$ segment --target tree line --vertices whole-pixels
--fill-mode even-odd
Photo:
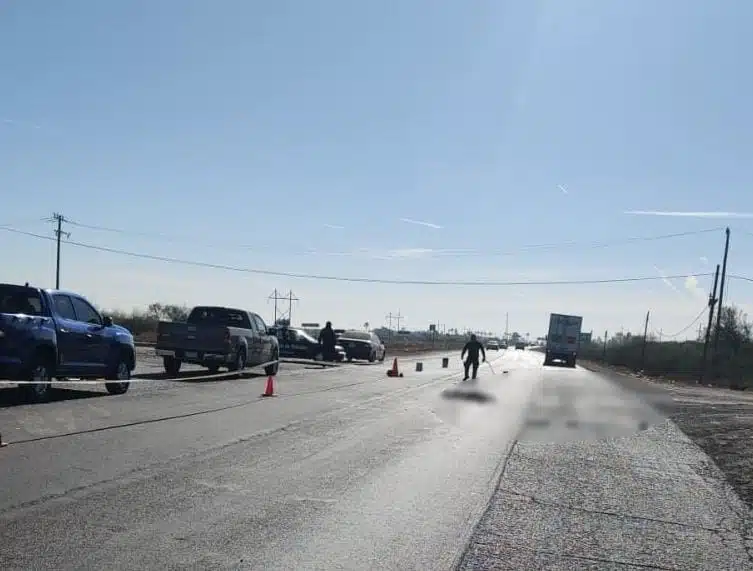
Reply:
[[[712,325],[707,360],[704,367],[703,349],[706,330],[697,340],[683,341],[659,341],[651,337],[646,339],[641,335],[630,334],[612,336],[605,344],[603,339],[581,346],[580,357],[589,360],[600,361],[613,366],[624,367],[654,377],[664,377],[689,382],[697,381],[704,370],[704,383],[743,390],[753,388],[753,326],[744,311],[732,305],[722,308],[716,350],[714,350],[714,338],[717,334],[716,324]]]

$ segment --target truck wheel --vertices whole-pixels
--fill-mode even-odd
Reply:
[[[27,377],[28,384],[24,384],[20,386],[24,396],[28,401],[36,403],[46,401],[49,397],[51,392],[52,372],[53,359],[51,354],[45,351],[38,351],[34,356]]]
[[[374,351],[369,355],[368,362],[372,363],[376,361],[376,352]]]
[[[127,352],[121,352],[115,360],[114,364],[108,374],[105,380],[116,381],[118,382],[106,382],[105,385],[108,392],[113,395],[118,395],[126,393],[130,387],[131,369],[131,360]]]
[[[239,372],[246,368],[246,352],[244,348],[240,348],[236,355],[235,361],[229,368],[230,371],[235,371]]]
[[[217,374],[219,370],[219,365],[213,364],[207,366],[208,373],[212,375]]]
[[[171,356],[164,356],[163,361],[164,369],[167,374],[173,377],[178,375],[180,371],[181,365],[181,361]]]
[[[268,376],[273,376],[277,374],[279,370],[279,352],[274,352],[272,356],[272,360],[277,361],[276,363],[269,365],[265,367],[265,374]]]

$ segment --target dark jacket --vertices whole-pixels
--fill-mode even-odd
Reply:
[[[334,348],[336,343],[336,337],[333,329],[325,327],[320,331],[319,338],[319,343],[324,347],[330,348]]]
[[[461,360],[467,352],[468,356],[468,360],[478,362],[479,358],[479,353],[483,354],[483,359],[486,360],[485,350],[483,346],[479,341],[475,340],[471,340],[465,344],[461,354]]]

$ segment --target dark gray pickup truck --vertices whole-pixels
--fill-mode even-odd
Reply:
[[[172,376],[178,375],[182,363],[196,364],[208,368],[211,373],[216,373],[220,367],[226,367],[231,371],[239,371],[249,366],[254,367],[270,362],[265,368],[266,375],[274,375],[278,372],[280,351],[277,337],[269,334],[266,324],[259,315],[239,309],[211,306],[198,306],[193,308],[185,322],[159,322],[157,332],[156,354],[163,357],[165,371]]]
[[[20,387],[30,401],[40,401],[49,396],[52,379],[63,380],[70,378],[96,379],[103,378],[107,380],[105,386],[110,394],[123,394],[129,389],[131,373],[135,367],[134,339],[128,330],[113,323],[111,318],[102,315],[82,296],[73,292],[35,288],[28,285],[0,284],[0,378],[21,383]]]

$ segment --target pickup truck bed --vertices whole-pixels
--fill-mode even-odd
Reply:
[[[162,322],[158,323],[156,353],[163,358],[165,371],[173,376],[178,374],[182,363],[189,363],[207,367],[212,374],[224,367],[231,371],[239,371],[249,366],[258,366],[266,363],[265,372],[269,374],[276,374],[278,365],[270,362],[279,360],[279,345],[276,338],[268,333],[265,323],[258,315],[238,309],[213,306],[198,306],[191,311],[186,322]]]

